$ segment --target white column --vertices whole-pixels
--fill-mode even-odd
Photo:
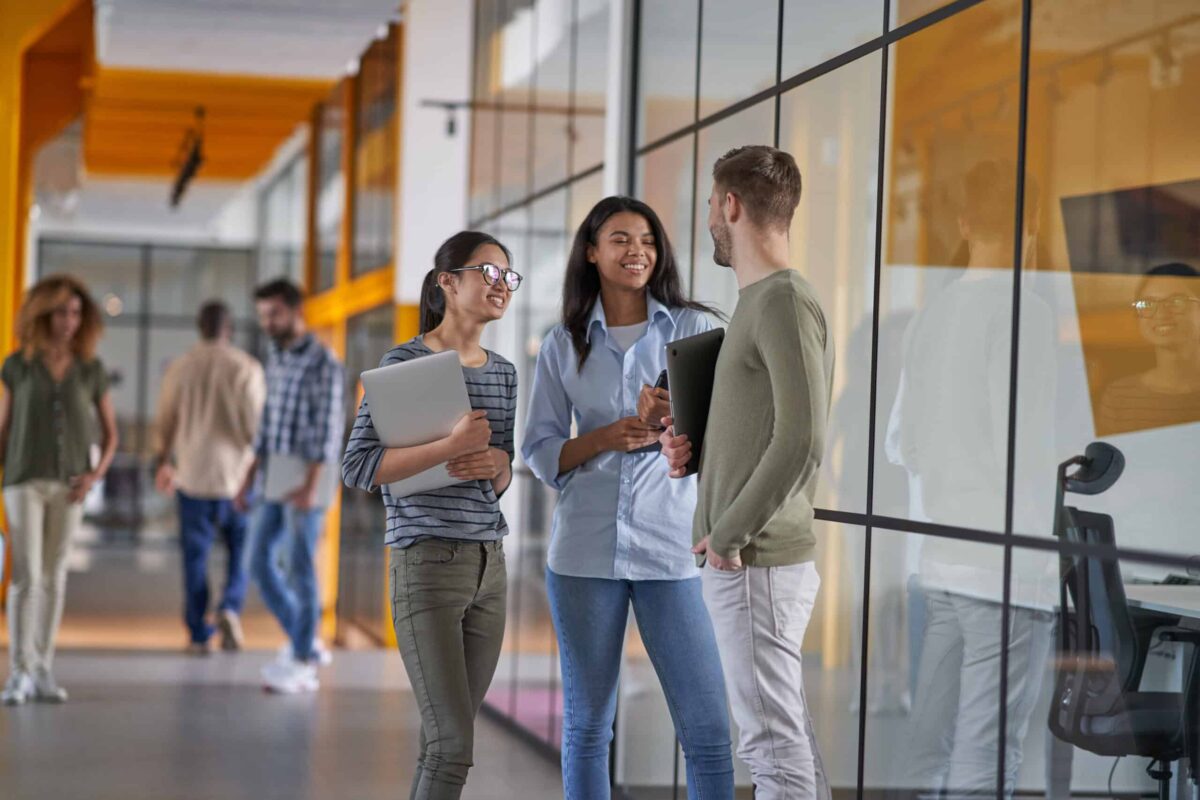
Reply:
[[[445,239],[465,226],[469,172],[470,112],[465,107],[454,112],[456,124],[453,136],[447,133],[447,111],[421,106],[423,100],[470,101],[474,3],[467,0],[409,0],[403,9],[404,34],[399,194],[396,254],[396,302],[411,304],[418,303],[422,278],[431,267],[434,252]]]

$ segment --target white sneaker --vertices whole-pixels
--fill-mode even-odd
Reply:
[[[316,665],[292,661],[283,663],[277,661],[269,663],[263,667],[261,672],[265,689],[270,692],[282,694],[294,694],[306,692],[315,692],[319,687],[319,682]]]
[[[59,687],[51,671],[44,669],[38,669],[33,676],[34,693],[32,698],[38,702],[51,703],[63,703],[67,701],[69,696],[66,690]]]
[[[14,671],[10,675],[0,695],[0,700],[4,705],[13,706],[22,705],[29,701],[34,694],[35,688],[32,680],[28,674],[22,671]]]
[[[333,654],[325,645],[321,638],[314,639],[312,648],[314,661],[321,667],[326,667],[331,665],[333,660]],[[289,641],[279,648],[277,652],[276,661],[279,663],[288,663],[295,660],[294,649]]]

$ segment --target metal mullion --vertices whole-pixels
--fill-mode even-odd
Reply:
[[[637,154],[642,155],[724,120],[750,107],[809,82],[911,35],[915,34],[956,14],[984,2],[984,0],[958,0],[877,38],[873,39],[791,77],[773,87],[769,87],[692,123],[639,148]]]
[[[1020,300],[1024,233],[1024,203],[1030,48],[1030,31],[1032,20],[1031,0],[1022,0],[1021,38],[1016,182],[1012,304],[1012,323],[1010,343],[1010,368],[1006,483],[1005,536],[1011,537],[1014,525],[1015,464],[1019,365]],[[1011,609],[1011,589],[1013,544],[1011,540],[1005,543],[1004,550],[1000,644],[1000,671],[998,728],[1000,736],[997,756],[998,766],[996,793],[997,800],[1005,800],[1006,769],[1008,730],[1008,681]]]
[[[866,512],[868,523],[865,527],[864,542],[864,580],[860,659],[860,674],[858,755],[856,781],[856,798],[862,800],[864,793],[869,674],[871,574],[874,530],[870,522],[874,512],[875,442],[878,416],[877,399],[878,388],[880,307],[882,276],[883,209],[886,184],[888,115],[889,47],[885,46],[881,52],[879,117],[877,162],[875,227],[876,231],[873,271],[870,388],[868,415],[867,469],[866,482]],[[890,2],[884,1],[882,27],[885,35],[890,26]]]

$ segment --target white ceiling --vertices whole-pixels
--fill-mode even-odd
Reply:
[[[343,73],[381,27],[399,16],[399,0],[97,0],[96,5],[96,35],[97,59],[106,66],[159,70],[214,72],[305,78],[333,78]]]

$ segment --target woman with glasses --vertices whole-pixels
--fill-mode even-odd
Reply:
[[[512,363],[479,345],[485,325],[502,317],[522,277],[510,268],[510,253],[504,245],[487,234],[469,231],[456,234],[440,247],[422,287],[420,335],[386,353],[381,367],[449,350],[458,352],[472,409],[448,436],[417,447],[385,448],[372,423],[367,400],[362,401],[342,464],[345,484],[372,492],[381,489],[388,516],[385,544],[389,546],[393,619],[398,645],[421,712],[420,750],[410,797],[414,800],[446,800],[459,797],[472,761],[474,720],[497,667],[505,625],[507,580],[502,540],[508,529],[498,501],[510,484],[518,380]],[[446,462],[458,485],[406,497],[392,496],[387,485]]]
[[[1099,432],[1104,435],[1149,429],[1200,421],[1200,272],[1184,263],[1168,263],[1150,269],[1138,286],[1131,310],[1136,316],[1140,335],[1154,350],[1154,365],[1149,370],[1117,379],[1107,387],[1102,397],[1098,416]]]
[[[12,580],[8,597],[11,672],[0,696],[5,705],[21,705],[28,701],[65,703],[68,693],[57,685],[52,670],[56,636],[64,605],[69,547],[82,522],[84,497],[107,473],[117,449],[117,424],[106,372],[95,352],[103,328],[100,311],[82,283],[68,276],[49,276],[30,289],[18,317],[20,349],[5,360],[0,375],[5,390],[0,397],[0,466],[3,470],[3,494],[10,527],[8,531],[12,562]],[[99,458],[92,459],[92,445],[99,443]]]
[[[564,699],[562,757],[565,797],[592,800],[610,797],[609,755],[628,612],[632,605],[641,637],[662,686],[687,763],[689,798],[733,798],[733,771],[725,688],[712,625],[702,599],[699,574],[690,545],[696,494],[695,478],[672,481],[653,449],[669,411],[668,392],[653,387],[665,366],[667,342],[709,330],[708,307],[685,299],[671,246],[657,214],[644,203],[625,197],[609,197],[595,206],[577,231],[565,273],[562,322],[546,337],[538,357],[522,454],[538,478],[559,492],[545,578],[560,650]]]

